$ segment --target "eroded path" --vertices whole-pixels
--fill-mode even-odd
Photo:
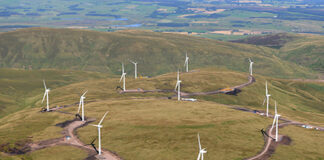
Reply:
[[[80,148],[84,150],[88,153],[88,158],[86,159],[94,159],[113,160],[121,160],[121,158],[117,155],[108,150],[102,149],[102,153],[99,157],[92,147],[83,143],[78,137],[76,133],[76,129],[85,126],[89,123],[95,121],[95,119],[88,119],[85,121],[80,121],[79,119],[75,119],[73,120],[64,122],[60,124],[59,125],[64,128],[62,132],[63,137],[54,139],[47,140],[29,144],[31,151],[33,151],[41,149],[58,145],[67,145],[76,147]]]

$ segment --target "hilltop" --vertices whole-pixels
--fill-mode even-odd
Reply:
[[[187,51],[190,58],[190,69],[210,66],[216,66],[242,72],[248,72],[248,58],[250,57],[256,62],[254,69],[255,73],[264,75],[284,78],[303,77],[313,77],[311,71],[292,63],[282,60],[276,56],[276,50],[266,47],[220,41],[183,35],[151,32],[152,31],[131,30],[116,32],[101,32],[82,30],[68,29],[29,28],[0,34],[0,66],[12,68],[27,68],[30,66],[34,69],[49,69],[47,68],[104,72],[108,73],[119,74],[121,70],[121,62],[126,63],[126,71],[133,74],[133,65],[127,62],[130,60],[138,61],[138,70],[141,75],[152,76],[175,71],[183,66],[185,54]]]

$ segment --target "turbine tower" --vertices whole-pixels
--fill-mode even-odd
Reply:
[[[266,115],[268,118],[269,106],[269,99],[271,95],[268,93],[267,80],[265,85],[266,87],[266,95],[264,96],[266,96],[263,102],[263,106],[266,100],[267,105],[266,103],[267,107],[266,111]]]
[[[108,113],[108,111],[107,111],[102,118],[98,124],[99,125],[92,125],[98,128],[98,154],[101,155],[101,139],[100,128],[104,127],[100,124],[103,122],[103,121],[105,117]]]
[[[277,111],[277,103],[275,100],[275,114],[273,122],[272,127],[273,128],[276,122],[276,132],[275,139],[277,143],[278,141],[278,122],[280,116],[282,116],[278,114]]]
[[[186,57],[184,65],[186,68],[186,72],[189,72],[189,67],[188,69],[189,61],[189,57],[188,57],[186,52]]]
[[[203,150],[200,143],[200,137],[198,132],[198,137],[199,149],[199,153],[197,159],[198,160],[204,160],[204,154],[208,152],[207,151],[204,147]]]
[[[135,75],[135,79],[137,79],[137,62],[131,61],[129,61],[135,65],[135,69],[134,73]]]
[[[249,70],[251,77],[252,75],[252,73],[253,69],[252,71],[253,63],[254,63],[251,59],[250,57],[249,59],[250,65]]]
[[[179,69],[177,75],[177,80],[175,88],[175,90],[178,89],[177,93],[178,95],[178,101],[182,100],[179,98],[181,98],[180,95],[180,88],[181,80],[179,78]]]
[[[45,82],[45,80],[43,80],[43,82],[45,90],[44,95],[42,101],[42,105],[45,99],[46,96],[47,106],[46,111],[49,112],[50,111],[49,108],[49,96],[50,88],[47,88]]]
[[[121,82],[123,79],[123,91],[127,90],[126,89],[125,86],[126,88],[126,81],[125,83],[126,74],[124,70],[124,65],[122,62],[122,74],[119,82]]]
[[[83,122],[84,120],[84,99],[86,98],[85,95],[88,91],[86,91],[80,98],[79,106],[78,111],[78,115],[80,111],[80,108],[82,108],[82,113],[81,118]]]

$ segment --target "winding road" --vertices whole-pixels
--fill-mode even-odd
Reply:
[[[119,156],[110,151],[103,149],[102,150],[102,154],[98,155],[90,145],[87,145],[82,142],[78,137],[76,133],[76,129],[85,126],[89,123],[95,121],[95,119],[86,119],[86,121],[80,121],[79,119],[75,119],[71,121],[67,121],[60,124],[64,128],[62,132],[63,137],[61,138],[52,139],[38,142],[34,143],[28,144],[31,150],[29,151],[33,151],[41,149],[58,145],[67,145],[77,147],[87,151],[88,155],[88,159],[112,160],[123,160]]]
[[[87,124],[96,121],[92,118],[87,118],[86,121],[80,121],[79,119],[75,119],[58,124],[60,126],[64,128],[62,132],[62,137],[28,144],[30,148],[30,152],[48,147],[59,145],[67,145],[77,147],[85,150],[88,154],[87,160],[93,159],[116,160],[123,160],[118,155],[108,150],[102,149],[102,155],[99,156],[90,145],[85,144],[77,137],[76,130],[81,127],[86,126]],[[275,150],[276,146],[282,142],[282,140],[290,137],[279,135],[279,142],[275,142],[272,138],[268,137],[265,138],[265,144],[263,149],[256,155],[246,159],[249,160],[259,160],[268,159]],[[255,78],[252,76],[248,76],[248,82],[237,86],[231,87],[227,90],[220,90],[205,92],[197,92],[191,93],[181,92],[181,96],[184,97],[202,95],[208,95],[221,93],[225,93],[248,86],[255,82]],[[148,90],[138,89],[136,90],[129,90],[119,92],[121,93],[137,93],[160,92],[177,92],[174,90]],[[281,117],[279,119],[285,122],[279,124],[280,129],[285,126],[292,125],[304,125],[298,122],[288,120]],[[64,114],[73,114],[61,111],[60,109],[73,106],[78,105],[78,102],[70,105],[59,106],[61,107],[52,108],[51,110]],[[254,110],[249,109],[235,106],[225,105],[233,109],[242,111],[247,112],[254,112]],[[272,137],[274,137],[273,133],[274,129],[269,126],[267,130],[267,134]],[[324,131],[324,127],[316,127],[320,129],[318,130]],[[95,101],[88,101],[85,103],[90,103]],[[269,114],[269,118],[273,118],[273,116]],[[162,99],[160,98],[154,98],[157,99]],[[145,97],[141,99],[146,99]],[[162,98],[165,99],[165,97]]]

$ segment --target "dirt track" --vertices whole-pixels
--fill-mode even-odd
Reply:
[[[272,125],[268,126],[267,133],[269,136],[271,136],[269,137],[265,137],[265,144],[263,149],[260,153],[255,156],[245,159],[248,160],[264,160],[270,158],[271,156],[275,151],[276,147],[280,144],[289,145],[291,141],[290,137],[282,135],[278,135],[278,137],[279,141],[277,142],[271,138],[269,138],[272,137],[274,138],[275,136],[275,126],[274,128],[270,128],[273,126]],[[284,123],[278,124],[278,128],[282,128],[289,125],[295,125],[300,126],[305,125],[307,125],[299,122],[293,121],[292,121],[282,118],[279,119],[285,122]],[[324,127],[312,126],[314,128],[319,128],[319,131],[324,131]],[[269,115],[270,118],[273,118],[273,115]],[[311,126],[310,124],[309,126]]]
[[[121,158],[109,151],[102,149],[102,154],[99,156],[94,150],[91,146],[85,144],[79,140],[77,135],[76,134],[76,129],[85,126],[89,123],[95,121],[95,119],[87,119],[87,121],[81,121],[77,119],[72,120],[74,121],[67,121],[63,123],[61,123],[64,127],[65,123],[67,123],[62,132],[63,137],[61,138],[52,139],[29,144],[29,146],[31,149],[31,151],[33,151],[41,149],[58,145],[65,145],[74,146],[82,149],[88,152],[88,159],[95,159],[116,160],[121,160]],[[70,138],[68,139],[65,137],[69,136]]]

